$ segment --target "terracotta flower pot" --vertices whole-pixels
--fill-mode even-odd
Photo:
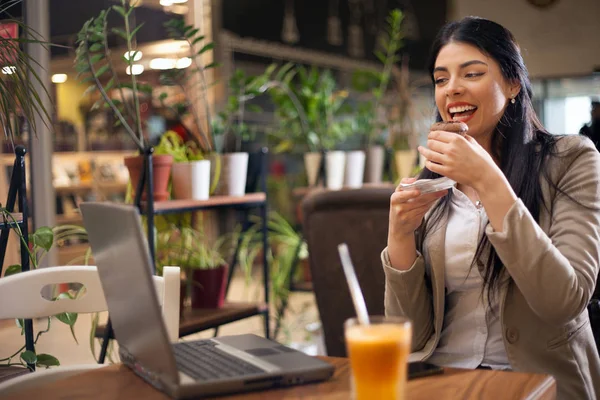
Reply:
[[[191,272],[192,281],[191,292],[191,301],[192,309],[213,308],[220,308],[224,305],[226,287],[228,266],[224,265],[214,269],[196,269]]]
[[[155,155],[152,157],[153,175],[153,195],[155,201],[161,201],[168,200],[169,194],[168,189],[167,191],[172,166],[173,164],[173,156],[169,155]],[[141,173],[144,163],[144,156],[133,156],[131,157],[125,157],[124,162],[129,171],[134,196],[140,179]],[[145,186],[142,195],[142,199],[146,198]]]

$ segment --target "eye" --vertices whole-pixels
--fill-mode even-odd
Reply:
[[[439,85],[445,83],[447,80],[447,78],[438,78],[434,80],[435,85]]]
[[[467,73],[465,76],[468,78],[473,78],[478,77],[484,75],[484,73],[482,72],[473,72],[471,73]]]

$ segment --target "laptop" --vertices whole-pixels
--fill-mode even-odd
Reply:
[[[150,255],[137,208],[121,204],[88,202],[80,205],[81,210],[106,300],[115,336],[118,343],[121,361],[149,383],[174,398],[184,398],[219,395],[326,380],[333,375],[334,367],[328,363],[270,340],[250,334],[217,337],[212,339],[175,343],[169,341],[152,279]]]

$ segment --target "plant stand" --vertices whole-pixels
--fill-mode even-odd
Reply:
[[[155,274],[155,265],[154,216],[159,215],[173,214],[213,209],[234,209],[243,213],[242,233],[249,228],[249,212],[253,209],[258,210],[263,221],[267,221],[267,201],[266,188],[267,160],[268,151],[265,147],[261,151],[261,163],[259,185],[260,192],[247,194],[243,196],[214,196],[206,200],[172,200],[155,202],[152,195],[152,160],[153,148],[145,151],[144,169],[137,186],[135,204],[141,213],[147,217],[147,235],[150,254],[153,261],[152,270]],[[223,308],[212,310],[208,309],[192,310],[188,313],[184,313],[180,323],[179,337],[209,329],[215,329],[214,336],[218,335],[218,326],[261,314],[264,318],[264,325],[265,337],[270,338],[269,313],[269,268],[267,256],[268,240],[267,224],[263,223],[261,228],[263,243],[263,265],[264,303],[230,303],[226,302]],[[109,340],[113,338],[110,317],[105,327],[98,327],[96,336],[102,336],[102,345],[98,363],[104,363]],[[237,263],[241,239],[237,244],[229,270],[226,291],[226,295]],[[146,200],[142,202],[141,193],[146,181]]]
[[[18,227],[21,231],[23,237],[28,238],[28,205],[27,201],[25,157],[26,149],[24,146],[16,146],[15,151],[15,161],[13,165],[6,204],[5,207],[14,217],[14,221],[0,221],[0,273],[2,270],[4,263],[10,230]],[[24,329],[26,350],[35,352],[34,344],[33,323],[31,319],[24,319]],[[20,240],[21,272],[29,271],[30,265],[28,251],[28,239],[26,244]],[[16,200],[18,203],[19,214],[13,214]],[[29,364],[29,368],[35,371],[35,365]]]

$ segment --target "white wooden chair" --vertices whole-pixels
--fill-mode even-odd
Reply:
[[[0,279],[0,319],[10,319],[19,318],[32,319],[51,316],[65,312],[82,313],[91,313],[107,311],[107,305],[96,266],[58,266],[38,269],[5,277]],[[154,276],[154,282],[159,302],[162,306],[163,317],[169,338],[171,342],[177,342],[179,335],[180,274],[180,267],[163,267],[163,277]],[[38,369],[34,372],[10,379],[0,384],[0,397],[15,391],[36,386],[81,373],[87,370],[102,367],[102,364],[86,364],[82,365],[63,366],[46,369]],[[85,294],[75,300],[65,299],[54,301],[48,301],[41,296],[41,290],[44,286],[62,283],[82,283],[86,289]]]

